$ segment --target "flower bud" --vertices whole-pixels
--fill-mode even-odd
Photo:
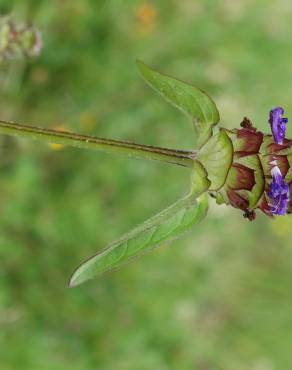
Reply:
[[[256,130],[247,118],[243,120],[241,129],[228,130],[222,129],[228,136],[232,145],[232,160],[227,173],[223,186],[211,194],[216,197],[218,204],[226,203],[245,212],[243,216],[251,220],[255,219],[255,210],[258,208],[268,216],[279,215],[283,215],[292,210],[289,185],[292,181],[292,141],[285,139],[285,131],[288,120],[282,117],[284,110],[279,107],[271,110],[269,121],[271,125],[273,135],[265,135],[261,132]],[[217,163],[218,168],[226,168],[226,163]],[[208,178],[211,179],[210,169],[207,168]],[[200,161],[200,151],[198,157]]]
[[[41,35],[39,31],[33,27],[27,24],[20,24],[14,22],[8,18],[2,18],[0,21],[0,60],[15,59],[21,58],[22,56],[33,57],[39,55],[42,46]]]

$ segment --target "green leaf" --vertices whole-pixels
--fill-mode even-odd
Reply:
[[[198,153],[196,159],[203,165],[207,172],[207,176],[211,183],[210,190],[217,190],[221,188],[224,184],[226,180],[233,158],[233,148],[231,140],[222,128],[219,133],[213,136],[201,149]]]
[[[138,256],[163,243],[168,242],[178,237],[189,230],[206,216],[208,207],[207,195],[203,194],[196,200],[197,194],[193,193],[183,198],[147,221],[134,229],[110,245],[102,252],[92,257],[81,265],[74,273],[69,283],[70,287],[74,287],[107,271],[119,267],[132,258]]]
[[[195,128],[199,137],[198,136],[197,146],[200,147],[212,136],[212,127],[219,122],[220,118],[218,110],[214,102],[206,93],[195,87],[171,77],[155,71],[147,66],[142,61],[137,61],[138,67],[142,75],[148,84],[169,102],[186,114],[191,116],[194,121]]]
[[[194,160],[191,177],[191,189],[192,193],[200,194],[205,191],[208,190],[211,184],[210,180],[208,179],[208,175],[206,170],[201,163],[196,160]]]

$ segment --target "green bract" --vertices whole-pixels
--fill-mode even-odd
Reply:
[[[197,160],[202,163],[207,172],[209,181],[211,181],[210,190],[219,190],[224,184],[229,170],[232,162],[233,152],[232,142],[227,135],[225,131],[221,130],[219,133],[210,138],[206,144],[201,148],[197,155]]]

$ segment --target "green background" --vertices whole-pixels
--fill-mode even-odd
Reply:
[[[189,171],[183,168],[71,148],[58,148],[35,142],[2,136],[0,145],[0,369],[32,370],[94,369],[105,370],[185,370],[292,370],[292,273],[291,218],[287,217],[272,221],[259,214],[255,223],[246,222],[239,211],[211,203],[209,216],[192,233],[129,264],[122,269],[74,289],[67,289],[68,277],[79,263],[130,228],[173,202],[189,189]],[[1,14],[12,14],[16,20],[32,21],[42,31],[44,46],[40,57],[32,61],[14,61],[0,66],[0,118],[49,127],[64,127],[71,131],[168,147],[193,148],[194,132],[190,121],[152,92],[139,77],[135,64],[136,57],[160,70],[189,82],[209,92],[217,103],[221,113],[221,125],[237,128],[243,116],[249,116],[258,128],[269,132],[268,113],[273,106],[282,105],[292,120],[292,41],[292,2],[288,0],[200,0],[160,1],[116,0],[49,0],[0,0]]]

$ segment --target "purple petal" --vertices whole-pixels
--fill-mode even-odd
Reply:
[[[271,168],[271,173],[273,180],[276,184],[282,184],[283,180],[283,177],[280,169],[277,165],[277,162],[275,161],[271,162],[271,163],[273,166],[272,170]]]
[[[272,177],[272,181],[270,185],[270,190],[267,194],[270,199],[269,205],[272,213],[278,215],[285,215],[287,210],[288,205],[290,200],[290,192],[289,185],[285,182],[280,170],[278,166],[274,166],[271,171]]]
[[[276,107],[270,111],[270,116],[269,121],[274,139],[277,144],[283,144],[283,141],[285,137],[286,131],[286,126],[288,122],[288,119],[282,117],[284,113],[284,109],[281,107]]]

